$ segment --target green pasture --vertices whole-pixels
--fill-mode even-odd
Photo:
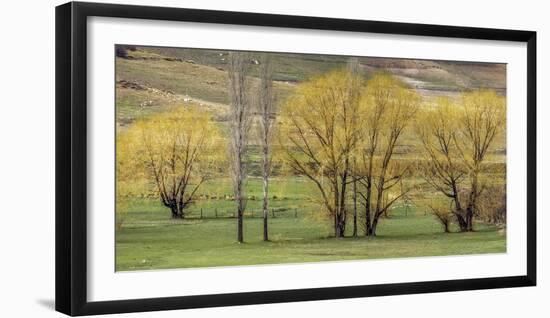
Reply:
[[[412,257],[493,253],[506,252],[506,237],[504,231],[481,223],[476,223],[476,231],[471,233],[444,233],[442,227],[424,207],[399,203],[390,213],[388,218],[382,218],[376,238],[363,238],[363,218],[359,216],[359,237],[352,238],[352,215],[348,216],[347,239],[333,239],[331,223],[310,196],[313,188],[303,180],[278,180],[273,182],[273,192],[270,203],[275,212],[275,218],[270,212],[269,225],[270,242],[262,242],[261,191],[259,180],[251,179],[248,186],[250,198],[244,220],[245,244],[236,243],[236,220],[232,214],[235,209],[235,202],[230,199],[221,198],[229,188],[228,181],[221,181],[219,185],[207,184],[202,191],[203,197],[190,209],[190,213],[185,220],[172,220],[168,209],[162,206],[156,199],[134,198],[129,200],[126,213],[118,216],[124,218],[122,227],[116,230],[116,271],[180,268],[268,264]],[[204,199],[206,193],[217,199]]]
[[[394,213],[389,219],[383,219],[377,238],[367,238],[363,237],[338,239],[332,238],[328,220],[324,222],[298,214],[298,218],[288,215],[270,218],[270,242],[262,242],[262,219],[258,217],[246,217],[244,221],[245,234],[245,244],[236,243],[236,219],[227,217],[180,220],[174,221],[168,219],[168,213],[161,206],[151,213],[159,213],[163,218],[139,224],[131,224],[131,214],[138,212],[133,209],[129,214],[128,225],[116,231],[116,271],[156,269],[266,264],[335,261],[366,259],[493,253],[502,253],[506,251],[506,242],[505,235],[494,228],[477,223],[477,231],[470,233],[444,233],[432,215],[406,215]],[[351,222],[347,229],[351,230]]]

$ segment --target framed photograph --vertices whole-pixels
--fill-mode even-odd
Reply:
[[[536,285],[535,126],[536,94],[536,32],[525,31],[186,9],[72,2],[56,7],[56,310],[71,315],[84,315],[483,289]]]

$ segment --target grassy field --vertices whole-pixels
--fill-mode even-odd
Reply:
[[[311,214],[299,210],[296,219],[293,213],[275,214],[279,216],[270,219],[270,242],[262,242],[262,219],[258,217],[245,217],[245,244],[236,243],[236,219],[231,217],[207,218],[200,219],[196,214],[189,220],[170,220],[167,210],[154,200],[139,200],[130,206],[125,225],[116,234],[116,271],[200,267],[309,262],[452,255],[491,253],[502,253],[506,251],[506,235],[495,228],[482,224],[476,224],[476,232],[468,233],[443,233],[441,226],[432,215],[412,209],[405,214],[405,208],[394,209],[390,218],[382,219],[377,238],[366,238],[362,237],[339,239],[331,238],[332,231],[328,221],[312,219]],[[347,229],[351,230],[351,222]]]
[[[425,207],[425,200],[437,200],[437,197],[414,201],[417,205],[406,206],[400,203],[391,210],[388,218],[382,218],[377,238],[356,238],[334,239],[332,227],[314,200],[315,188],[301,177],[289,178],[277,178],[272,181],[270,204],[274,211],[270,216],[269,222],[270,242],[262,242],[261,195],[261,181],[256,178],[250,178],[247,186],[249,199],[245,216],[245,244],[237,244],[236,236],[235,202],[228,197],[231,190],[230,181],[224,179],[205,184],[200,193],[201,198],[190,209],[187,220],[170,220],[169,210],[161,205],[157,199],[145,198],[134,198],[129,200],[126,213],[116,217],[123,218],[123,225],[116,233],[116,271],[177,268],[288,263],[428,256],[494,253],[506,252],[506,235],[495,227],[477,223],[475,233],[444,233],[441,226]],[[351,237],[352,227],[350,214],[346,234]],[[358,225],[360,236],[363,231],[361,216]]]

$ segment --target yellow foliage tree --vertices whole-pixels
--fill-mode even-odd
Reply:
[[[384,73],[377,73],[366,84],[366,88],[360,100],[363,107],[363,115],[361,119],[362,129],[361,142],[355,154],[356,159],[358,163],[355,168],[355,174],[362,186],[358,191],[363,200],[362,204],[365,209],[365,236],[376,236],[376,230],[380,216],[386,213],[391,206],[409,191],[401,191],[392,194],[390,199],[388,195],[394,187],[402,185],[402,180],[408,174],[409,166],[394,158],[396,148],[407,127],[414,119],[421,102],[421,96],[394,76]]]
[[[459,106],[450,99],[441,97],[437,99],[434,107],[428,108],[421,112],[416,125],[416,131],[423,146],[426,164],[419,165],[421,174],[428,184],[446,197],[452,200],[453,207],[449,212],[446,205],[437,207],[433,206],[430,207],[439,220],[446,220],[444,226],[448,231],[448,221],[447,214],[453,214],[455,217],[461,229],[466,229],[467,225],[463,205],[460,199],[462,182],[465,177],[467,172],[462,162],[462,157],[455,143],[459,128],[460,110]]]
[[[194,201],[194,195],[201,185],[217,171],[217,167],[224,157],[220,150],[222,140],[217,127],[212,121],[207,113],[195,107],[177,107],[172,110],[148,117],[133,124],[117,137],[117,189],[123,192],[125,184],[132,184],[128,180],[144,177],[151,181],[159,198],[163,205],[170,209],[172,218],[185,218],[186,208]]]
[[[433,108],[427,108],[418,122],[417,131],[427,158],[427,163],[423,169],[424,179],[438,191],[451,199],[453,203],[452,215],[454,214],[461,231],[473,231],[473,219],[479,209],[479,199],[487,186],[482,176],[488,168],[484,164],[497,136],[505,131],[505,97],[501,96],[490,90],[480,90],[465,93],[456,101],[445,98],[438,99]]]
[[[361,89],[363,81],[359,76],[347,71],[335,71],[315,78],[299,86],[294,94],[281,108],[279,136],[280,147],[284,152],[286,161],[293,171],[306,177],[315,184],[321,197],[320,201],[325,210],[334,221],[334,232],[336,237],[344,237],[346,222],[346,188],[350,180],[350,172],[352,155],[358,143],[361,127],[359,118],[361,113],[358,93]]]
[[[468,203],[466,207],[466,231],[473,231],[473,217],[478,211],[478,200],[486,186],[481,182],[480,177],[490,147],[492,146],[496,136],[504,131],[505,127],[506,105],[505,98],[496,94],[496,92],[489,90],[480,90],[463,94],[461,98],[461,110],[459,118],[460,122],[458,133],[455,138],[455,142],[462,156],[464,163],[468,167],[469,186]]]

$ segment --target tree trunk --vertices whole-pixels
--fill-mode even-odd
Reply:
[[[353,177],[353,202],[354,206],[353,219],[353,237],[357,237],[357,181],[355,175]]]
[[[371,231],[371,200],[372,180],[370,174],[369,175],[367,179],[367,191],[365,199],[365,236],[371,236],[372,232]]]
[[[473,231],[473,217],[474,215],[473,206],[469,206],[471,207],[468,207],[466,217],[466,231],[469,232]]]
[[[179,217],[183,219],[185,216],[184,209],[185,211],[185,206],[182,200],[179,204],[178,202],[177,209],[178,207],[178,213]]]
[[[340,217],[339,212],[339,191],[338,182],[336,179],[335,183],[333,180],[332,185],[334,193],[333,192],[334,199],[333,197],[334,205],[334,235],[335,237],[339,237],[339,222],[340,224],[339,217]]]
[[[240,177],[237,186],[237,194],[236,198],[237,202],[237,240],[240,244],[244,242],[243,233],[243,224],[244,204],[244,200],[242,196],[243,195],[242,182],[242,177]]]
[[[335,235],[337,238],[341,238],[345,237],[345,217],[343,213],[339,213],[338,215],[337,213],[337,219],[335,231]]]
[[[372,223],[370,232],[370,236],[376,236],[376,231],[379,218],[375,215],[374,219]]]
[[[384,186],[385,182],[383,177],[381,176],[379,179],[377,186],[377,192],[376,205],[372,222],[370,236],[376,236],[376,230],[379,218],[383,214],[382,207],[382,202],[384,191]],[[385,167],[384,170],[385,172]]]
[[[336,237],[345,237],[346,215],[346,190],[348,170],[347,168],[349,163],[347,158],[344,163],[346,168],[341,176],[341,191],[336,195],[339,195],[337,209],[337,214]]]
[[[169,205],[169,207],[171,211],[171,215],[172,219],[178,219],[183,218],[183,214],[180,212],[178,207],[177,204],[172,204],[174,205]]]
[[[460,212],[454,212],[455,217],[459,226],[460,231],[463,232],[467,231],[467,223],[465,219]]]
[[[267,164],[266,159],[268,159],[264,157],[264,170],[263,191],[263,238],[264,242],[269,240],[268,235],[268,184],[266,164]]]
[[[372,232],[371,231],[371,220],[370,207],[370,203],[367,203],[365,207],[365,236],[371,236]]]
[[[237,218],[238,218],[237,223],[237,239],[239,243],[243,243],[244,242],[243,233],[243,215],[244,211],[242,204],[241,205],[242,199],[239,199]]]
[[[237,239],[239,243],[243,243],[244,242],[243,235],[243,224],[242,215],[240,211],[239,210],[237,226],[238,227],[237,232],[238,232]]]
[[[478,169],[477,166],[474,170],[471,183],[471,188],[469,196],[469,200],[468,205],[466,211],[466,231],[470,232],[473,231],[473,220],[477,204],[477,198],[479,194],[478,191]]]

